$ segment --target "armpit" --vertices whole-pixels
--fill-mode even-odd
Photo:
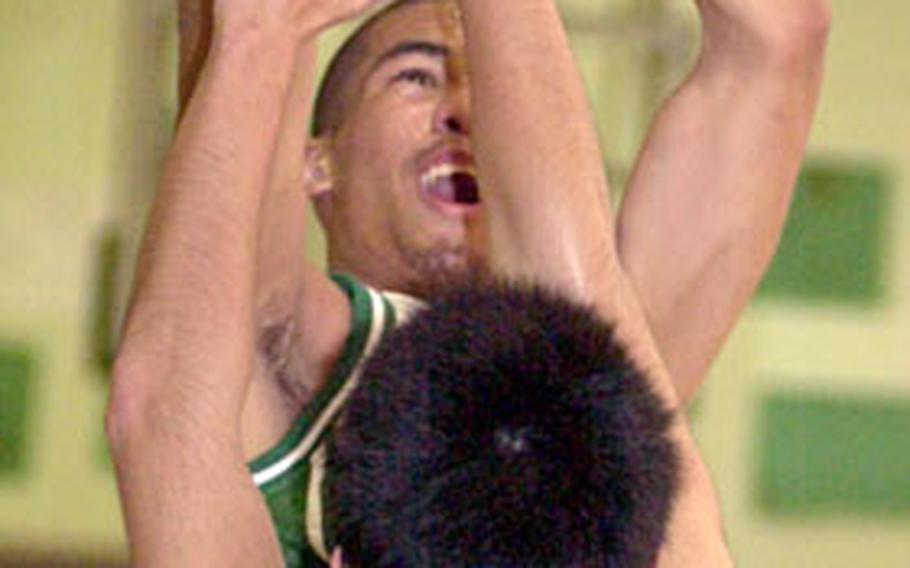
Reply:
[[[286,395],[288,402],[296,407],[306,403],[312,398],[313,392],[306,384],[303,359],[299,352],[301,339],[297,324],[293,317],[288,316],[276,322],[268,325],[261,330],[257,344],[257,350],[267,371],[266,376]]]

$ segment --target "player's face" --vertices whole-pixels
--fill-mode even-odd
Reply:
[[[372,285],[422,294],[427,282],[463,274],[478,258],[482,214],[470,141],[470,111],[463,38],[456,14],[449,3],[433,1],[406,6],[383,18],[371,32],[367,53],[355,71],[356,79],[348,84],[359,91],[351,95],[344,120],[330,143],[335,185],[323,210],[330,242],[330,261],[334,269],[352,272]]]

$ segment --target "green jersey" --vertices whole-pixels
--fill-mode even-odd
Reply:
[[[327,565],[334,544],[332,519],[325,516],[326,446],[331,443],[332,426],[357,382],[362,363],[388,331],[399,321],[420,305],[414,298],[392,293],[381,293],[363,286],[351,277],[337,275],[332,278],[347,294],[352,306],[351,330],[336,368],[323,389],[305,409],[284,438],[273,448],[250,464],[253,480],[265,497],[282,547],[286,565],[291,568]]]

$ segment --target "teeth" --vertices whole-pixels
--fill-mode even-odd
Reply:
[[[442,178],[451,176],[458,173],[467,174],[476,177],[476,172],[474,168],[470,166],[447,163],[433,167],[420,176],[420,181],[421,185],[427,186],[432,184]]]

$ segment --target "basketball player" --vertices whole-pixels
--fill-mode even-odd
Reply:
[[[244,466],[246,459],[271,451],[325,387],[355,325],[350,295],[301,261],[301,186],[310,192],[329,234],[331,266],[375,287],[425,296],[440,274],[455,280],[475,265],[507,277],[535,281],[583,303],[616,324],[616,331],[670,408],[690,397],[753,289],[775,246],[803,149],[820,82],[827,13],[824,1],[699,1],[705,27],[703,52],[691,77],[660,114],[635,172],[615,229],[604,201],[606,185],[588,109],[555,9],[545,0],[515,6],[460,0],[461,15],[442,2],[408,2],[384,14],[353,53],[354,64],[331,92],[320,136],[303,149],[315,36],[328,26],[362,9],[365,2],[336,0],[218,1],[210,54],[181,125],[151,217],[116,372],[108,425],[117,461],[133,552],[137,562],[227,558],[279,561],[268,517]],[[725,559],[713,493],[683,420],[675,420],[671,431],[682,452],[681,490],[661,562],[682,564]]]

